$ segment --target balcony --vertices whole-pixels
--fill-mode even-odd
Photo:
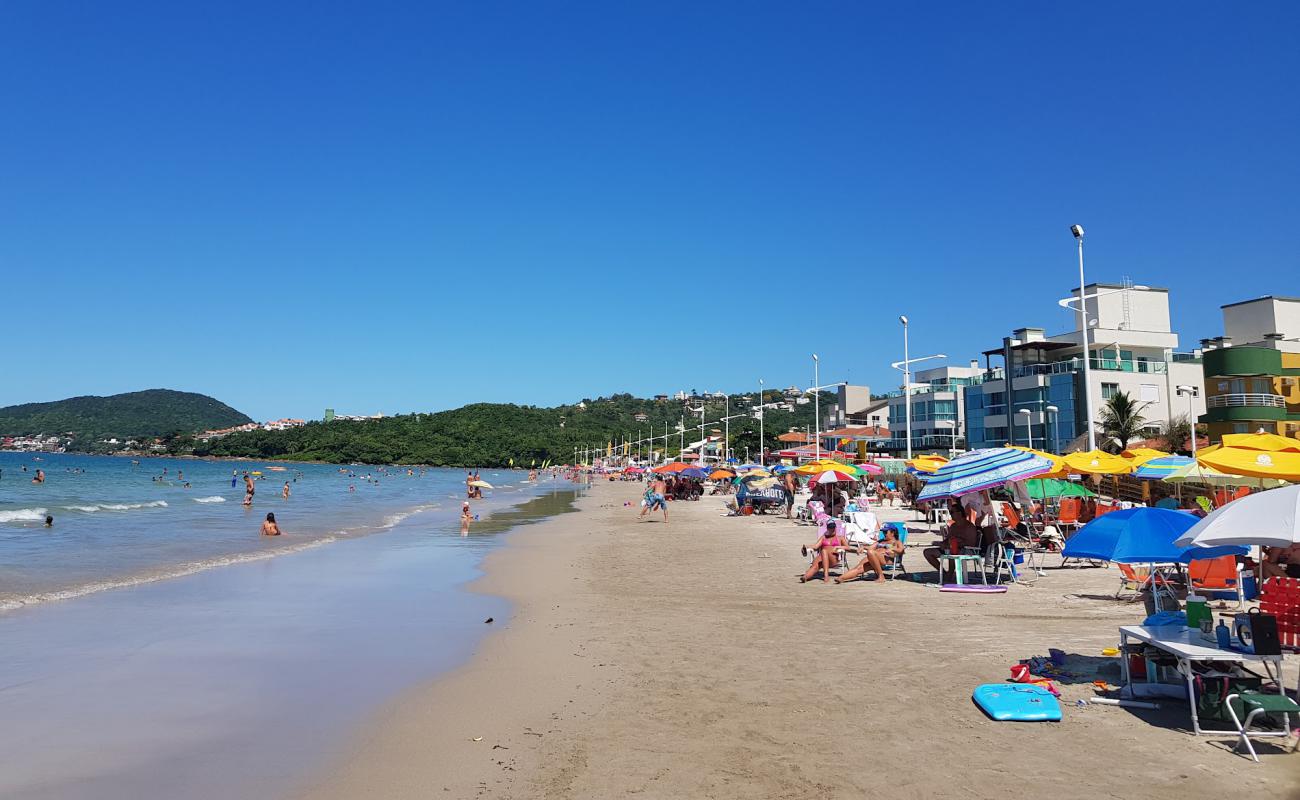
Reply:
[[[1126,372],[1144,374],[1164,374],[1168,366],[1162,361],[1129,360],[1093,357],[1090,362],[1091,370]],[[1082,370],[1082,359],[1071,359],[1069,360],[1049,363],[1021,365],[1013,369],[1013,377],[1075,373]]]
[[[1288,417],[1285,399],[1282,395],[1266,393],[1229,393],[1206,396],[1206,414],[1201,417],[1202,422],[1255,421],[1267,420],[1271,421],[1282,420]]]
[[[1285,397],[1276,394],[1258,393],[1233,393],[1206,396],[1206,408],[1264,407],[1269,408],[1286,408]]]

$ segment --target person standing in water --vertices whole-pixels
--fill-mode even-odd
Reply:
[[[232,470],[231,487],[236,489],[237,483],[237,477],[238,473],[237,470]]]
[[[281,496],[285,499],[289,499],[291,493],[289,481],[285,481]]]
[[[282,535],[273,513],[267,513],[265,520],[262,524],[260,532],[262,536],[277,536]]]
[[[42,469],[37,468],[35,474],[31,482],[34,484],[43,484],[45,480],[45,475]]]
[[[462,536],[467,535],[470,525],[473,520],[473,516],[469,504],[466,500],[462,505],[461,518],[461,532]]]
[[[244,476],[245,482],[245,497],[243,503],[244,507],[251,507],[255,492],[255,488],[251,476],[247,475]]]

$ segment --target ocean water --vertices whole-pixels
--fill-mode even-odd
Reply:
[[[562,479],[526,484],[524,471],[484,471],[482,477],[497,487],[473,505],[482,518],[462,537],[458,520],[466,473],[458,470],[352,470],[310,464],[271,474],[266,465],[147,459],[137,466],[125,459],[50,455],[40,462],[8,453],[1,456],[0,589],[9,606],[0,615],[0,796],[40,800],[132,800],[143,797],[183,797],[201,800],[289,797],[347,745],[360,723],[404,691],[465,663],[483,637],[511,620],[509,604],[462,588],[480,573],[482,559],[510,530],[569,511],[578,488]],[[241,509],[242,489],[229,487],[231,468],[263,471],[252,511]],[[265,512],[274,511],[287,533],[278,541],[257,535]],[[49,476],[42,487],[29,484],[36,465]],[[171,478],[180,469],[192,484],[188,491]],[[278,495],[286,478],[293,493],[287,502]],[[55,515],[54,528],[43,528],[44,513]],[[155,481],[166,467],[169,482]]]
[[[465,476],[464,470],[385,468],[263,462],[202,461],[190,459],[100,457],[56,454],[0,453],[0,612],[52,600],[66,599],[107,589],[171,578],[232,564],[281,556],[348,538],[384,532],[412,515],[426,515],[429,523],[457,535]],[[493,485],[488,504],[528,495],[540,488],[525,482],[526,471],[485,471],[481,477]],[[243,507],[243,471],[259,472],[253,506]],[[284,536],[260,537],[259,528],[267,512],[274,512]],[[31,483],[38,467],[47,476],[43,485]],[[280,496],[286,481],[290,487],[290,498]],[[47,514],[54,517],[53,527],[43,525]]]

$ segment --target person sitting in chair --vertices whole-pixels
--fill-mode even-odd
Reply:
[[[800,582],[806,582],[810,580],[820,571],[823,575],[824,582],[830,582],[831,578],[830,569],[840,566],[839,550],[849,547],[846,539],[838,532],[836,519],[829,519],[825,523],[822,533],[817,542],[810,546],[801,546],[801,553],[806,557],[811,549],[814,553],[814,558],[805,574],[800,577]]]
[[[898,539],[896,530],[892,526],[884,529],[884,540],[866,546],[863,557],[856,566],[835,579],[835,583],[841,583],[861,577],[868,571],[874,571],[876,575],[875,582],[884,582],[884,566],[886,562],[904,553],[903,543]]]
[[[927,562],[937,570],[942,570],[940,556],[947,554],[959,555],[967,548],[980,549],[982,541],[982,534],[979,528],[963,515],[959,504],[954,500],[950,505],[951,522],[947,529],[941,546],[928,548],[922,552]],[[951,582],[952,574],[941,575],[941,582]]]

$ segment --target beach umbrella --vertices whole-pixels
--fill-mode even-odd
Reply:
[[[1064,558],[1094,559],[1124,563],[1174,563],[1231,554],[1244,555],[1248,548],[1240,547],[1201,548],[1175,543],[1201,520],[1192,515],[1181,511],[1141,507],[1116,511],[1101,516],[1084,526],[1069,538],[1062,552]]]
[[[878,475],[883,474],[884,468],[877,464],[870,462],[863,462],[852,465],[861,475]]]
[[[1176,468],[1163,477],[1163,481],[1173,483],[1182,483],[1186,482],[1202,484],[1209,486],[1248,486],[1262,488],[1270,488],[1288,485],[1286,481],[1270,478],[1249,477],[1225,472],[1195,462],[1188,458],[1189,463]]]
[[[1163,480],[1180,468],[1195,465],[1195,461],[1188,457],[1173,455],[1169,455],[1151,459],[1140,464],[1133,474],[1135,478],[1150,480]]]
[[[1223,436],[1223,446],[1205,449],[1198,454],[1198,462],[1203,466],[1208,466],[1225,473],[1262,478],[1269,478],[1291,481],[1300,481],[1300,440],[1274,434],[1259,433],[1255,434],[1228,434]]]
[[[845,482],[853,482],[857,480],[857,477],[846,473],[832,470],[827,470],[816,475],[810,478],[809,483],[822,484]]]
[[[836,471],[853,474],[858,474],[858,468],[852,465],[832,460],[823,460],[811,462],[799,467],[794,470],[797,474],[806,475],[816,475],[828,471]]]
[[[638,466],[630,466],[625,471],[626,473],[635,474],[643,473],[645,470]]]
[[[734,468],[738,473],[745,473],[757,470],[766,470],[763,466],[756,464],[743,464],[745,465],[740,465]]]
[[[923,501],[956,496],[999,486],[1008,481],[1030,478],[1050,471],[1053,465],[1050,460],[1022,450],[1010,448],[992,448],[972,451],[952,460],[931,474],[926,486],[917,497],[917,501]]]
[[[672,462],[653,468],[651,471],[658,474],[667,474],[676,473],[686,469],[690,468],[690,465],[682,462]]]
[[[718,480],[729,479],[735,477],[735,473],[727,469],[715,469],[714,471],[710,472],[708,476],[710,480]]]
[[[469,487],[470,486],[481,488],[491,489],[495,488],[491,484],[485,481],[479,480],[475,480],[468,483]]]
[[[1131,460],[1099,450],[1071,453],[1061,457],[1062,468],[1070,473],[1103,474],[1116,475],[1133,473],[1135,466]]]
[[[704,470],[698,467],[688,467],[678,471],[677,476],[682,477],[696,479],[703,479],[707,477],[708,473]]]
[[[1252,494],[1230,502],[1210,513],[1185,532],[1178,540],[1178,544],[1205,547],[1235,544],[1277,547],[1287,547],[1300,541],[1300,485],[1289,485],[1284,487]]]
[[[1034,500],[1042,500],[1046,498],[1065,497],[1091,497],[1096,496],[1094,492],[1081,484],[1056,478],[1035,478],[1024,481],[1030,498]]]
[[[1121,454],[1122,457],[1132,462],[1136,467],[1152,460],[1168,456],[1171,454],[1152,448],[1139,447],[1126,449]]]
[[[938,455],[924,455],[905,461],[909,471],[912,474],[929,474],[934,472],[945,463],[948,463],[948,459]]]

